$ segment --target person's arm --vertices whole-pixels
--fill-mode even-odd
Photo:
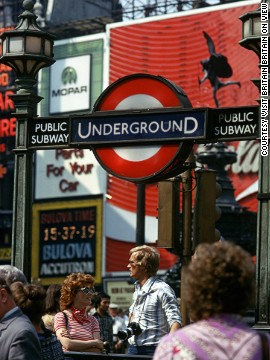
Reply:
[[[60,312],[55,315],[54,321],[54,325],[56,333],[57,338],[61,343],[64,349],[68,351],[76,351],[80,352],[87,351],[96,352],[100,352],[104,349],[103,343],[100,339],[99,327],[95,326],[94,336],[97,337],[92,340],[82,340],[71,338],[68,329],[68,316],[64,312]],[[96,320],[94,317],[94,321]]]
[[[176,322],[174,322],[171,327],[170,329],[170,333],[171,333],[181,328],[182,327],[180,323]]]
[[[12,343],[10,347],[8,358],[10,360],[16,359],[21,360],[27,360],[32,359],[41,360],[41,351],[40,344],[38,338],[33,331],[29,331],[24,329],[17,329],[14,336]]]
[[[85,340],[87,341],[74,339],[69,338],[67,332],[66,328],[60,328],[56,330],[56,334],[58,339],[61,343],[64,348],[68,351],[75,351],[82,352],[86,351],[93,352],[100,352],[102,351],[104,347],[103,343],[104,342],[99,339],[89,340]]]
[[[182,327],[182,320],[180,311],[180,307],[175,296],[174,292],[171,287],[166,284],[163,289],[161,297],[162,301],[162,307],[166,315],[167,321],[170,327],[170,331],[168,332],[173,332],[177,330]]]

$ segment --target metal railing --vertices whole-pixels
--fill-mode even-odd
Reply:
[[[116,359],[123,360],[133,360],[137,359],[146,360],[151,359],[154,357],[147,355],[138,355],[118,354],[111,353],[105,354],[100,354],[88,352],[65,352],[65,360],[90,360],[103,359],[118,360]]]

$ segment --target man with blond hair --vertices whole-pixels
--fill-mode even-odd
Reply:
[[[181,327],[182,320],[178,303],[173,289],[156,275],[159,268],[160,255],[157,249],[149,246],[143,245],[134,248],[130,250],[130,255],[129,262],[127,266],[130,272],[130,276],[136,280],[135,285],[135,290],[133,296],[133,302],[129,310],[129,319],[132,332],[128,339],[130,345],[127,353],[133,355],[152,355],[161,338],[169,332],[173,332]]]

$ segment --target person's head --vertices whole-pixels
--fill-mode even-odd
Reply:
[[[125,314],[124,310],[121,308],[119,308],[118,311],[118,316],[122,317],[123,319],[125,315]]]
[[[130,276],[136,279],[140,279],[140,278],[144,273],[148,277],[154,276],[157,272],[159,267],[160,253],[156,248],[145,245],[139,246],[131,249],[129,253],[130,255],[128,267],[130,271]]]
[[[100,310],[105,311],[107,312],[110,304],[110,295],[109,295],[104,292],[100,292],[96,294],[92,300],[92,302],[95,308]]]
[[[94,285],[94,279],[91,275],[87,274],[79,273],[73,273],[68,275],[62,284],[60,300],[60,310],[62,311],[71,307],[72,305],[76,308],[80,308],[87,307],[91,306],[91,298],[95,292]]]
[[[61,285],[59,284],[51,284],[48,288],[46,292],[45,310],[47,314],[52,314],[56,313],[60,311],[59,302],[60,297],[61,293]]]
[[[98,293],[92,298],[92,303],[93,305],[96,309],[103,306],[104,305],[106,305],[107,309],[108,310],[110,303],[111,299],[110,295],[106,294],[106,293],[102,291]]]
[[[17,306],[20,307],[23,313],[28,316],[31,321],[34,325],[40,325],[42,316],[45,314],[45,306],[46,290],[42,286],[34,284],[24,284],[20,282],[16,282],[11,284],[10,288],[14,299]]]
[[[1,318],[10,310],[16,306],[16,305],[12,296],[12,294],[10,289],[5,279],[1,277],[0,278],[0,318]]]
[[[196,257],[185,270],[185,275],[187,283],[186,291],[185,295],[190,314],[191,319],[195,321],[208,318],[222,313],[237,314],[243,314],[254,301],[255,287],[255,269],[250,255],[240,247],[229,242],[225,242],[221,243],[217,242],[212,244],[206,243],[198,245],[196,252]]]
[[[118,305],[113,303],[112,302],[109,306],[109,312],[112,317],[116,317],[118,314]]]
[[[26,284],[27,282],[27,281],[26,277],[22,271],[15,266],[9,265],[0,265],[0,277],[4,278],[9,286],[13,283],[18,281]]]

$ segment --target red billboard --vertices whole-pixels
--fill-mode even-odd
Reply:
[[[216,6],[145,19],[124,23],[113,24],[109,26],[110,51],[109,72],[110,83],[130,74],[143,73],[163,76],[182,88],[190,99],[193,107],[230,107],[256,105],[259,94],[258,90],[251,80],[259,77],[258,60],[256,54],[240,46],[239,42],[242,38],[242,23],[238,17],[249,11],[253,11],[258,8],[260,2],[250,1],[240,2]],[[237,162],[228,169],[239,205],[245,206],[252,211],[257,211],[257,202],[256,198],[257,186],[259,151],[259,145],[255,140],[228,143],[237,153]],[[136,213],[136,185],[110,176],[108,184],[108,203],[113,206]],[[157,184],[146,185],[146,215],[156,217],[157,199]],[[124,240],[119,233],[119,239]],[[111,268],[106,271],[116,270]]]

